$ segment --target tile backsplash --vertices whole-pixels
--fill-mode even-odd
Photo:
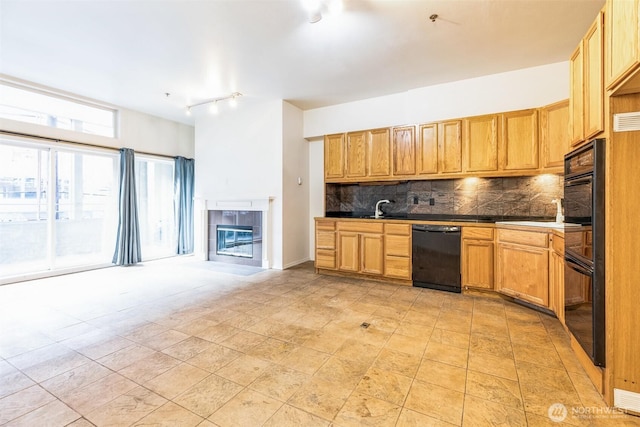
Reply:
[[[529,177],[475,178],[423,181],[411,181],[385,185],[351,184],[326,184],[326,212],[342,212],[373,213],[376,201],[384,199],[394,200],[394,203],[383,205],[383,211],[388,214],[439,214],[503,216],[544,217],[554,218],[556,213],[556,206],[550,201],[563,195],[563,176],[550,174]]]

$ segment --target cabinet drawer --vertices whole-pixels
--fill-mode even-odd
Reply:
[[[371,222],[349,221],[344,222],[338,222],[337,226],[338,230],[343,231],[349,231],[363,233],[383,233],[383,222]]]
[[[317,249],[316,252],[316,257],[315,264],[316,268],[336,269],[336,252],[331,250]]]
[[[409,236],[401,236],[385,234],[385,254],[390,255],[408,257],[411,255],[411,241]]]
[[[323,221],[316,221],[316,230],[331,231],[335,230],[336,226],[336,222],[334,221],[327,221],[321,220]]]
[[[411,234],[411,225],[409,224],[385,224],[384,228],[386,234],[390,234],[408,236]]]
[[[488,240],[493,240],[494,236],[494,228],[474,227],[462,227],[462,238],[465,239]]]
[[[335,243],[335,231],[326,231],[319,229],[316,232],[316,247],[320,249],[329,249],[333,250],[336,248]]]
[[[548,248],[548,234],[546,233],[513,230],[499,229],[498,232],[498,240],[501,242],[506,242],[538,247]]]
[[[564,238],[563,238],[556,234],[551,235],[551,246],[554,251],[559,254],[562,255],[564,254]]]
[[[405,279],[411,279],[411,259],[406,257],[386,256],[385,261],[384,275],[389,277]]]

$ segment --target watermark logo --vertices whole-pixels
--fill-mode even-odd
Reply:
[[[568,411],[565,405],[561,403],[553,403],[548,409],[548,416],[551,421],[558,423],[563,422],[566,418],[568,414]]]

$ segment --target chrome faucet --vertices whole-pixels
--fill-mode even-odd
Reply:
[[[379,218],[383,216],[385,214],[381,211],[380,206],[381,204],[386,203],[392,203],[390,202],[392,201],[384,199],[386,200],[380,200],[376,203],[375,207],[375,211],[374,218]]]

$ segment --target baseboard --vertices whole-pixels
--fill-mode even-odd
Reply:
[[[305,262],[311,261],[309,257],[306,257],[306,258],[288,263],[287,264],[283,266],[283,270],[286,269],[296,266]]]

